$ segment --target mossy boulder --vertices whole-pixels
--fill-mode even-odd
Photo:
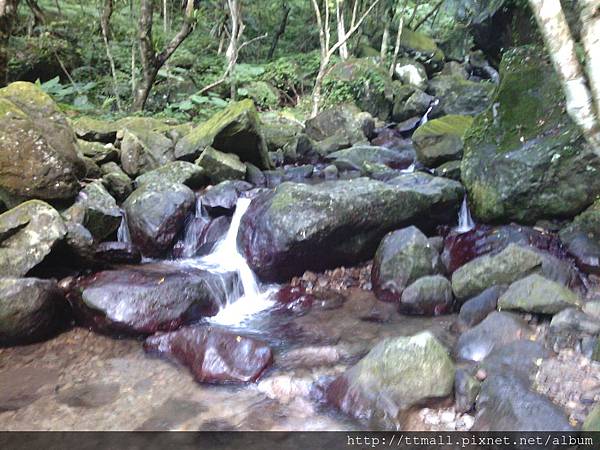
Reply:
[[[414,224],[425,230],[430,229],[440,223],[450,223],[454,221],[464,193],[462,186],[458,182],[421,173],[399,175],[386,183],[364,178],[349,180],[329,181],[315,185],[285,182],[281,184],[273,191],[262,192],[255,198],[242,219],[238,239],[240,247],[252,269],[261,277],[267,280],[285,280],[306,270],[320,270],[353,263],[372,258],[381,239],[391,231]]]
[[[0,215],[0,272],[2,276],[13,277],[20,277],[25,275],[44,260],[56,246],[63,240],[67,231],[63,220],[58,212],[47,203],[37,200],[30,200]]]
[[[455,366],[446,349],[430,332],[426,331],[413,336],[389,338],[380,342],[361,360],[334,381],[327,389],[327,400],[345,413],[370,425],[390,429],[398,429],[400,422],[400,413],[413,406],[422,404],[429,400],[446,397],[452,393],[455,376]]]
[[[251,99],[257,107],[263,110],[275,109],[279,104],[279,91],[269,83],[264,81],[254,81],[244,85],[238,89],[238,93],[241,97]]]
[[[453,297],[451,285],[447,278],[441,275],[434,275],[420,278],[410,285],[403,291],[399,305],[399,309],[400,313],[410,315],[418,315],[435,316],[448,313],[452,310]]]
[[[392,114],[392,119],[397,122],[401,122],[416,117],[422,117],[426,112],[435,98],[416,88],[412,88],[412,86],[403,86],[397,93],[398,94],[395,98]],[[409,91],[413,91],[408,97],[404,97]]]
[[[123,139],[121,145],[121,165],[123,169],[129,176],[134,177],[158,168],[167,163],[174,160],[174,146],[173,141],[160,132],[149,129],[142,130],[138,130],[126,128],[123,133]]]
[[[412,31],[405,26],[402,31],[400,42],[401,49],[411,57],[423,64],[431,72],[439,70],[443,67],[445,56],[443,52],[437,45],[433,39],[422,33]]]
[[[85,177],[86,171],[85,164],[81,157],[76,138],[64,115],[60,112],[54,101],[36,85],[25,82],[16,82],[0,90],[0,196],[8,206],[12,206],[25,199],[37,198],[45,200],[59,200],[73,198],[79,190],[79,178]]]
[[[119,128],[117,122],[104,120],[88,116],[82,116],[72,121],[73,128],[76,134],[79,139],[91,142],[96,142],[109,144],[115,142]]]
[[[327,160],[331,161],[339,171],[360,171],[362,175],[368,176],[376,173],[391,172],[397,173],[396,169],[403,169],[409,166],[412,162],[411,155],[393,150],[384,147],[360,145],[330,153],[327,157]]]
[[[412,137],[415,147],[418,160],[428,167],[436,167],[445,162],[461,159],[464,145],[463,139],[465,134],[473,122],[473,118],[469,116],[448,115],[440,118],[429,121],[417,129]]]
[[[135,180],[136,186],[140,187],[146,184],[165,182],[183,184],[193,189],[201,188],[207,181],[207,177],[204,169],[195,164],[183,161],[172,161],[158,168],[139,176]]]
[[[492,103],[491,101],[495,91],[496,85],[490,82],[483,81],[477,82],[466,80],[462,77],[457,75],[440,75],[429,81],[429,87],[426,91],[440,100],[438,110],[447,115],[468,115],[475,116],[485,111]]]
[[[247,99],[232,104],[222,111],[213,116],[209,120],[195,128],[177,142],[175,153],[176,159],[195,160],[206,148],[211,147],[223,152],[236,154],[242,161],[251,163],[266,170],[271,167],[268,151],[258,114],[252,100]]]
[[[387,72],[369,58],[351,59],[337,63],[332,67],[323,80],[324,105],[336,105],[342,102],[352,102],[359,108],[383,120],[387,120],[391,114],[394,98],[394,86]]]
[[[104,164],[108,162],[119,160],[120,154],[118,150],[111,144],[103,144],[99,142],[92,142],[78,139],[78,144],[82,154],[97,164]]]
[[[543,51],[534,47],[521,47],[505,53],[501,66],[501,83],[493,101],[495,105],[477,117],[465,138],[465,148],[462,169],[462,179],[469,192],[469,197],[474,214],[482,221],[514,221],[532,223],[540,219],[571,216],[580,212],[592,203],[600,191],[600,160],[586,144],[581,132],[565,112],[565,102],[560,83]]]
[[[217,184],[223,181],[230,180],[241,180],[245,179],[246,173],[246,165],[242,163],[237,155],[228,153],[223,153],[209,146],[201,155],[195,163],[204,170],[203,171],[213,184]]]
[[[275,151],[283,148],[292,143],[304,130],[304,125],[296,119],[280,112],[268,112],[260,114],[260,118],[263,125],[262,128],[264,137],[269,151]]]
[[[119,201],[125,200],[133,191],[133,182],[129,176],[121,169],[121,167],[114,162],[109,162],[101,166],[100,169],[102,173],[102,182],[112,196]]]
[[[577,294],[560,284],[545,278],[537,274],[533,274],[525,278],[517,281],[510,285],[507,291],[498,299],[498,307],[502,309],[515,310],[533,313],[550,315],[555,314],[569,307],[580,306],[581,302]]]
[[[55,329],[58,321],[63,299],[58,287],[56,281],[31,278],[0,278],[0,346],[6,345],[25,344],[45,337]]]

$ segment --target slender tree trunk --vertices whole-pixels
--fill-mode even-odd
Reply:
[[[118,82],[116,68],[114,59],[110,45],[110,22],[113,12],[113,0],[105,0],[101,20],[101,29],[106,51],[107,57],[109,61],[113,83],[113,89],[118,110],[122,112],[122,108],[118,89]]]
[[[582,35],[581,40],[585,50],[587,76],[594,101],[597,120],[600,122],[600,2],[597,0],[581,0],[582,6],[581,16],[582,30]]]
[[[392,60],[390,65],[389,74],[392,79],[395,72],[400,48],[401,40],[401,36],[403,31],[404,21],[402,14],[400,14],[398,27],[394,49]]]
[[[344,0],[336,0],[336,10],[337,26],[338,40],[341,40],[346,34],[344,14]],[[348,46],[346,41],[339,47],[339,53],[342,60],[348,59],[349,55]]]
[[[288,3],[284,1],[282,4],[283,12],[282,19],[279,27],[273,38],[271,46],[268,53],[267,59],[270,60],[272,59],[275,53],[279,40],[284,33],[286,29],[290,11],[291,9]]]
[[[592,95],[588,87],[586,78],[577,57],[575,49],[575,42],[572,36],[561,6],[560,0],[528,0],[538,23],[543,38],[556,71],[561,81],[566,97],[566,107],[568,113],[574,121],[582,130],[587,139],[597,152],[600,153],[600,123],[594,109]]]
[[[413,30],[416,31],[432,16],[437,13],[443,4],[445,0],[439,0],[439,2],[438,3],[434,5],[433,9],[424,17],[414,26]]]
[[[8,68],[9,56],[8,49],[9,41],[17,19],[17,12],[19,0],[0,0],[0,86],[6,85],[8,78]]]
[[[388,4],[385,8],[384,14],[385,20],[383,33],[381,45],[380,50],[380,54],[381,64],[384,64],[387,54],[389,45],[390,29],[393,19],[393,4]]]
[[[142,70],[142,82],[136,94],[133,106],[135,110],[143,110],[158,73],[161,68],[193,30],[193,22],[194,0],[187,0],[183,24],[179,31],[159,54],[156,54],[153,44],[152,36],[153,4],[152,0],[141,0],[140,8],[139,29],[139,39]]]
[[[40,24],[45,24],[46,20],[45,12],[41,9],[36,0],[26,0],[26,2],[34,17],[36,26]]]

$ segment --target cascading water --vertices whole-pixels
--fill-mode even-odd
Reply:
[[[456,232],[461,233],[466,233],[470,231],[475,227],[475,223],[472,218],[470,210],[468,204],[468,199],[465,194],[461,207],[459,214],[458,221],[458,225],[455,229]]]
[[[117,240],[122,243],[129,244],[131,243],[131,238],[127,220],[126,213],[122,210],[122,219],[119,227],[117,231]]]
[[[273,302],[270,298],[275,288],[271,286],[261,287],[251,269],[237,247],[237,237],[241,221],[251,202],[250,198],[240,198],[237,203],[230,227],[226,234],[214,247],[212,252],[206,256],[185,261],[191,266],[219,274],[224,274],[234,272],[238,274],[243,293],[235,291],[228,295],[227,304],[221,309],[217,315],[211,318],[211,322],[226,325],[235,325],[241,323],[248,317],[272,306]]]
[[[425,124],[429,121],[429,115],[433,109],[433,108],[439,104],[439,99],[435,99],[430,105],[426,112],[422,118],[419,124],[419,126],[421,126]]]

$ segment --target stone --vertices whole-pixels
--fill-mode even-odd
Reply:
[[[138,264],[142,261],[142,257],[141,253],[137,247],[130,243],[122,242],[104,242],[97,245],[94,250],[94,259],[103,262],[111,264]]]
[[[590,316],[576,308],[566,308],[553,316],[549,326],[552,332],[570,334],[568,333],[595,335],[600,334],[600,321],[596,318]]]
[[[179,184],[166,183],[164,184],[151,184],[142,186],[132,193],[123,205],[127,219],[132,241],[141,251],[144,256],[155,257],[163,256],[171,247],[177,234],[182,230],[186,217],[192,210],[195,204],[195,196],[192,190],[186,186]]]
[[[0,90],[0,198],[7,206],[12,207],[27,199],[56,200],[73,199],[79,190],[79,179],[86,175],[86,167],[79,150],[74,132],[54,101],[36,85],[26,82],[15,82]]]
[[[147,172],[154,170],[174,160],[174,145],[172,141],[163,134],[149,129],[140,130],[126,129],[125,128],[121,145],[121,164],[123,171],[132,177],[136,177]]]
[[[461,76],[452,76],[440,75],[429,81],[429,85],[427,92],[440,100],[438,107],[440,112],[445,115],[454,115],[475,116],[482,113],[488,109],[492,102],[496,85],[490,82],[477,82],[466,80]]]
[[[508,287],[504,284],[499,286],[492,286],[474,297],[468,300],[461,306],[458,318],[458,327],[463,331],[476,325],[486,318],[489,313],[496,310],[497,306],[498,298],[505,292]]]
[[[402,96],[397,97],[394,104],[392,115],[392,119],[396,122],[402,122],[410,119],[414,117],[418,117],[421,118],[427,111],[434,99],[435,98],[418,89],[414,89],[412,94],[406,98]]]
[[[411,85],[422,90],[426,89],[428,79],[425,67],[417,61],[406,58],[402,58],[398,60],[394,69],[394,74],[403,85]]]
[[[91,142],[96,142],[108,144],[113,144],[116,140],[119,128],[116,122],[111,122],[87,116],[82,116],[73,121],[72,125],[76,134],[79,139]]]
[[[302,123],[293,117],[282,112],[271,111],[260,114],[260,119],[262,123],[262,129],[264,138],[269,151],[275,151],[278,149],[282,149],[300,135],[304,131],[304,127]]]
[[[49,205],[39,200],[30,200],[0,215],[0,273],[6,277],[23,277],[32,269],[42,262],[63,239],[68,231],[59,213]]]
[[[409,337],[399,337],[385,339],[377,344],[364,358],[337,378],[327,389],[327,398],[329,402],[347,414],[362,421],[391,429],[398,429],[399,415],[404,410],[432,399],[446,397],[452,393],[455,375],[455,367],[446,348],[428,331]]]
[[[463,151],[463,137],[473,122],[472,118],[468,116],[449,115],[438,119],[434,119],[419,127],[412,136],[418,160],[428,167],[436,167],[443,163],[454,160],[461,160]]]
[[[457,369],[456,372],[454,387],[455,403],[455,408],[458,413],[466,413],[472,410],[475,404],[475,402],[480,390],[480,383],[476,378],[472,376],[464,369]]]
[[[55,281],[32,278],[0,278],[0,346],[19,344],[26,344],[47,337],[53,332],[57,330],[61,319],[61,313],[64,308],[64,299]]]
[[[403,314],[414,315],[418,315],[435,316],[450,313],[453,303],[453,296],[450,282],[444,277],[440,275],[433,275],[420,278],[410,285],[403,291],[399,305],[399,312]]]
[[[372,135],[374,131],[374,122],[373,117],[369,114],[361,111],[354,105],[343,104],[320,112],[317,116],[306,121],[306,127],[305,132],[307,136],[317,142],[323,147],[328,147],[330,143],[335,143],[335,148],[328,152],[350,147],[356,144],[368,144],[368,140]]]
[[[88,229],[95,240],[101,241],[113,234],[117,231],[122,219],[122,213],[115,200],[108,192],[101,181],[94,181],[81,190],[74,205],[63,214],[68,220],[80,223]],[[81,209],[81,216],[77,217],[79,214],[76,209]]]
[[[214,215],[229,214],[233,214],[238,200],[242,193],[251,189],[253,187],[249,183],[242,181],[234,180],[236,181],[229,180],[218,184],[208,189],[201,195],[199,200],[204,208],[210,213]]]
[[[402,175],[387,182],[382,182],[363,178],[348,180],[327,181],[316,185],[293,183],[283,183],[274,190],[259,193],[253,200],[242,220],[238,237],[238,243],[250,266],[258,276],[266,280],[286,280],[307,270],[319,270],[352,264],[372,257],[381,239],[390,231],[412,224],[431,229],[433,224],[454,222],[462,196],[462,188],[459,183],[419,173]]]
[[[542,360],[552,357],[552,352],[544,347],[544,343],[530,340],[517,340],[506,344],[496,346],[484,360],[479,365],[479,369],[485,371],[488,377],[510,373],[516,374],[527,380],[532,379],[538,371]]]
[[[206,175],[213,184],[217,184],[223,181],[232,180],[244,180],[246,176],[246,166],[242,163],[237,155],[230,153],[223,153],[208,146],[202,153],[196,162],[197,165],[201,167]]]
[[[331,153],[327,156],[327,160],[332,162],[336,167],[340,171],[358,170],[363,175],[367,176],[377,172],[401,169],[405,169],[409,167],[413,161],[411,157],[397,151],[382,147],[370,146],[353,146],[353,147],[341,150]]]
[[[173,332],[157,334],[146,339],[143,347],[147,352],[154,353],[174,359],[189,368],[196,381],[200,383],[225,384],[255,382],[271,364],[273,359],[272,351],[266,343],[251,337],[243,336],[231,331],[212,326],[185,327]]]
[[[97,142],[90,142],[78,139],[78,144],[79,148],[83,156],[90,158],[97,164],[101,165],[110,162],[115,162],[119,160],[120,155],[118,150],[111,144],[104,144]]]
[[[444,163],[437,167],[432,171],[435,176],[445,177],[453,180],[460,181],[461,179],[461,161],[450,161],[445,163]]]
[[[185,161],[174,161],[169,162],[162,166],[137,177],[135,180],[136,186],[139,187],[148,184],[167,182],[186,185],[192,189],[197,189],[205,185],[208,177],[202,167]]]
[[[579,128],[573,123],[566,112],[564,96],[559,80],[543,49],[528,46],[505,51],[500,69],[502,80],[493,100],[495,105],[478,116],[465,137],[465,146],[462,167],[462,179],[469,193],[469,199],[474,215],[483,222],[505,222],[534,223],[538,220],[572,216],[589,206],[600,192],[599,176],[600,160],[586,143]]]
[[[545,278],[537,274],[533,274],[511,284],[508,289],[498,300],[498,309],[515,310],[540,314],[553,315],[569,307],[578,306],[582,303],[577,294],[560,284]]]
[[[439,70],[443,67],[445,56],[443,52],[437,45],[434,40],[425,34],[410,30],[408,27],[403,27],[400,41],[401,49],[422,64],[431,72]]]
[[[524,339],[528,339],[532,334],[527,324],[517,317],[509,313],[501,312],[492,312],[483,321],[460,336],[457,345],[456,352],[459,359],[480,362],[491,353],[493,349],[517,340]]]
[[[176,159],[195,160],[209,147],[225,153],[232,153],[237,155],[242,162],[249,162],[262,169],[269,169],[271,165],[268,154],[268,148],[262,133],[260,120],[253,101],[248,99],[228,105],[230,106],[213,116],[207,121],[195,128],[188,134],[178,141],[175,150]]]
[[[464,299],[477,295],[489,287],[502,284],[509,284],[534,272],[540,271],[542,267],[542,258],[538,252],[533,249],[515,244],[510,244],[499,253],[492,255],[483,255],[472,260],[455,271],[452,276],[452,288],[457,298]]]
[[[134,191],[133,182],[127,174],[114,162],[110,162],[102,165],[100,168],[103,174],[102,181],[108,191],[113,197],[119,201],[123,201]]]
[[[158,331],[173,331],[183,325],[217,313],[222,305],[226,304],[226,297],[237,280],[233,275],[223,277],[193,268],[181,268],[166,264],[147,264],[142,266],[122,267],[118,270],[109,270],[78,278],[66,296],[75,312],[78,323],[90,327],[96,331],[118,336],[143,336],[152,334]]]

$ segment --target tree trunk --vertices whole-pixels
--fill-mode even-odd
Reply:
[[[10,38],[17,20],[17,12],[19,0],[0,0],[0,86],[6,85],[8,78],[8,66],[9,58],[8,47]]]
[[[538,23],[543,38],[556,71],[561,81],[566,97],[566,107],[568,113],[574,121],[582,130],[587,139],[596,151],[600,153],[600,124],[594,110],[592,96],[587,86],[587,81],[575,51],[575,42],[572,36],[561,6],[560,0],[528,0]]]
[[[393,19],[393,8],[392,4],[388,4],[385,8],[384,14],[385,18],[385,22],[380,50],[380,54],[381,64],[384,64],[387,54],[389,45],[390,29]]]
[[[346,33],[345,21],[344,16],[344,0],[336,0],[336,10],[337,26],[338,40],[342,40]],[[339,48],[339,53],[342,60],[348,59],[349,55],[348,46],[346,40]]]
[[[142,72],[142,82],[140,87],[137,91],[133,106],[134,110],[143,110],[145,106],[159,71],[181,44],[189,35],[193,29],[193,22],[194,0],[187,0],[183,24],[179,31],[159,54],[156,54],[153,44],[152,33],[153,9],[153,4],[152,0],[141,0],[140,8],[139,29],[139,38]]]
[[[113,89],[118,110],[122,110],[119,92],[118,91],[118,82],[114,58],[110,46],[110,22],[113,12],[113,0],[105,0],[104,6],[101,18],[101,29],[107,57],[109,61],[113,83]]]
[[[582,6],[581,16],[582,28],[582,35],[581,40],[583,44],[586,56],[586,67],[588,79],[594,101],[597,120],[600,122],[600,2],[597,0],[581,0]]]
[[[401,43],[401,37],[403,29],[404,23],[404,19],[401,12],[399,22],[393,55],[390,67],[389,72],[390,77],[393,78],[395,71]]]
[[[287,2],[283,2],[282,6],[283,10],[282,20],[281,20],[279,28],[274,36],[271,47],[270,47],[267,58],[268,60],[272,60],[278,44],[279,40],[284,33],[286,29],[289,16],[291,9]]]

